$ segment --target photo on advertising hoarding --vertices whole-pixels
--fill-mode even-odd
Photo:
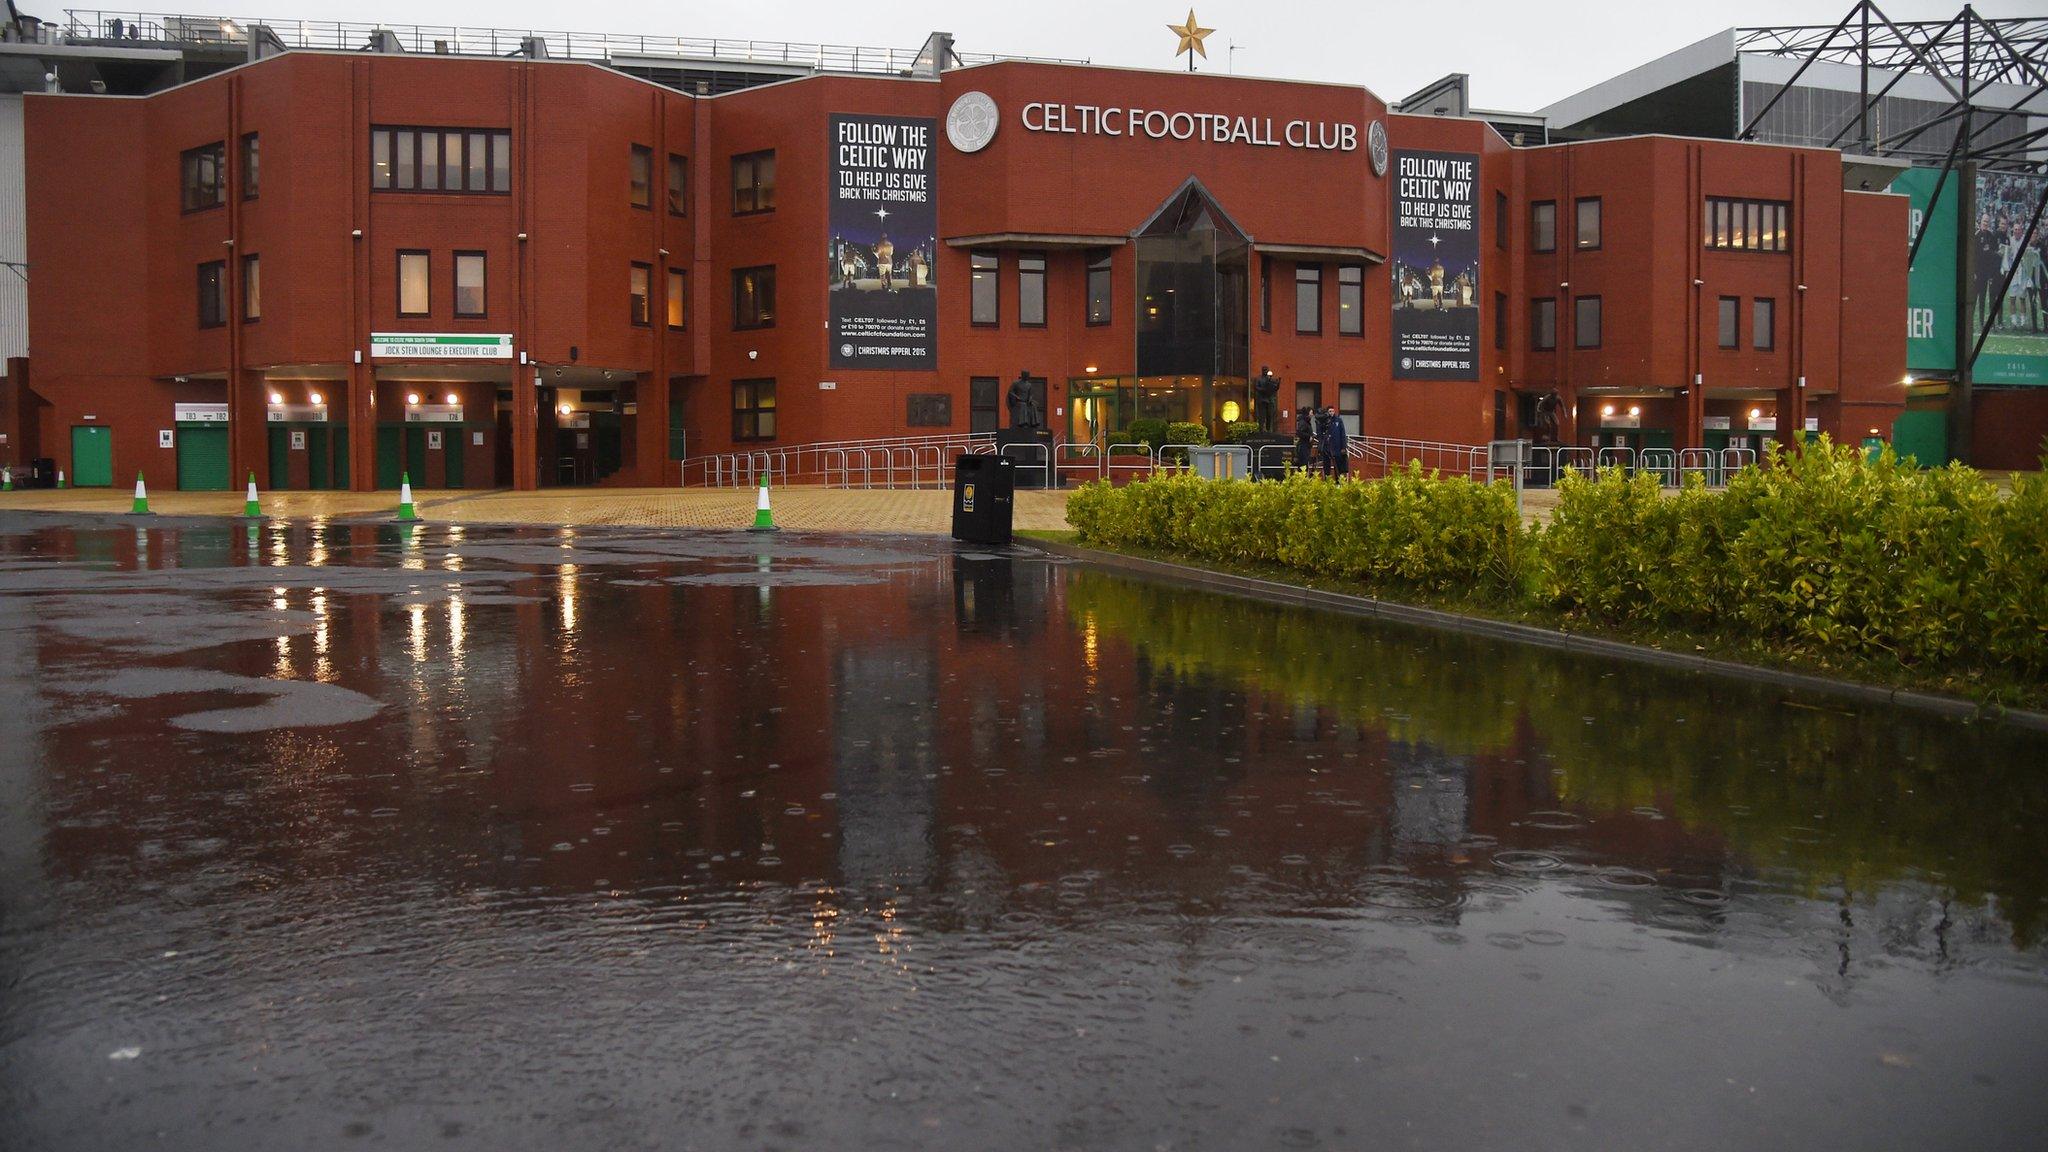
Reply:
[[[832,151],[828,181],[828,277],[830,363],[835,368],[936,369],[936,216],[934,143],[936,124],[934,119],[878,116],[833,116],[830,125]]]
[[[1392,349],[1394,378],[1414,380],[1478,380],[1479,315],[1478,158],[1477,154],[1428,151],[1396,151],[1392,241]]]
[[[1972,379],[1987,384],[2048,384],[2048,226],[2036,227],[2030,240],[2027,236],[2028,225],[2048,185],[2042,177],[2012,173],[1980,173],[1977,180],[1976,219],[1972,234],[1972,333],[1990,330],[1972,367]],[[2001,284],[2006,285],[2002,298],[1997,294]]]
[[[1907,246],[1913,257],[1908,274],[1907,350],[1909,370],[1916,372],[1949,372],[1955,367],[1956,242],[1957,180],[1952,177],[1943,183],[1939,169],[1919,168],[1900,174],[1889,190],[1909,196]],[[1919,236],[1917,253],[1911,246]]]

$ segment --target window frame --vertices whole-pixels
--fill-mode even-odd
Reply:
[[[732,440],[736,443],[775,441],[778,432],[775,416],[778,409],[776,394],[776,378],[770,377],[760,378],[739,378],[731,381]],[[761,416],[765,413],[769,418],[769,429],[765,435],[761,433]],[[741,405],[743,389],[746,395],[747,404]],[[764,384],[767,403],[762,404]]]
[[[1495,212],[1496,248],[1500,250],[1508,250],[1511,244],[1510,227],[1510,199],[1504,191],[1496,190],[1494,202]]]
[[[1045,252],[1019,252],[1016,257],[1018,292],[1018,326],[1024,328],[1042,329],[1048,326],[1047,287],[1047,258]],[[1034,322],[1026,318],[1026,308],[1032,301],[1034,278],[1038,319]],[[1036,268],[1029,266],[1035,261]]]
[[[1776,298],[1758,297],[1752,298],[1751,319],[1751,349],[1757,351],[1775,351]]]
[[[747,331],[775,328],[775,264],[733,267],[731,274],[733,331]],[[745,319],[741,306],[743,281],[751,274],[754,278],[754,306],[752,320]],[[762,286],[765,281],[766,309],[762,308],[763,297]]]
[[[1362,382],[1339,382],[1337,410],[1340,420],[1344,421],[1347,436],[1357,437],[1362,435],[1363,405],[1365,386]]]
[[[1716,196],[1704,196],[1701,221],[1702,244],[1707,250],[1783,255],[1792,252],[1792,201],[1764,198]],[[1772,239],[1769,245],[1759,244],[1759,237],[1767,232]]]
[[[1741,346],[1740,317],[1741,296],[1722,295],[1717,298],[1717,337],[1718,347],[1723,350],[1739,350]]]
[[[451,125],[372,124],[370,131],[369,190],[382,193],[509,196],[511,189],[512,132],[509,128]],[[436,177],[431,187],[425,181],[425,166],[422,162],[428,137],[434,140]],[[470,162],[476,137],[482,137],[485,159],[480,169]],[[382,143],[390,170],[387,182],[381,183],[377,154]],[[404,159],[410,159],[410,184],[400,180]],[[451,165],[446,142],[451,136],[458,142]],[[401,157],[400,139],[411,145],[411,157]],[[461,182],[459,187],[446,186],[451,173]],[[482,187],[470,186],[472,172],[482,181]],[[502,156],[504,177],[502,188],[498,176]]]
[[[999,328],[1001,321],[1001,262],[999,250],[971,250],[969,254],[970,326],[982,328]],[[986,282],[991,294],[986,320],[980,304],[978,290]],[[980,261],[989,261],[985,266]]]
[[[652,304],[653,266],[650,262],[632,261],[629,265],[629,323],[638,328],[651,328]]]
[[[1574,250],[1580,252],[1601,250],[1604,231],[1604,210],[1601,196],[1577,197],[1574,202]],[[1584,213],[1589,204],[1593,211],[1593,238],[1591,243],[1586,243],[1584,226],[1585,220]]]
[[[1574,311],[1573,316],[1574,350],[1596,350],[1601,348],[1604,329],[1604,311],[1601,294],[1573,296]],[[1590,303],[1593,309],[1592,338],[1589,343],[1586,336],[1583,308]]]
[[[1364,310],[1363,306],[1364,270],[1362,265],[1341,262],[1338,266],[1338,336],[1343,337],[1362,338],[1364,334]],[[1348,305],[1349,311],[1347,327],[1347,296],[1353,298]]]
[[[687,331],[687,319],[686,270],[668,267],[665,271],[665,288],[664,309],[666,330],[677,332]]]
[[[226,259],[199,262],[196,268],[196,306],[198,326],[201,330],[225,327],[229,309]]]
[[[1493,346],[1496,350],[1503,351],[1508,347],[1508,293],[1496,290],[1493,295],[1495,313],[1494,320]]]
[[[1541,254],[1555,253],[1556,249],[1556,213],[1557,203],[1554,199],[1530,202],[1530,230],[1531,252]],[[1548,211],[1547,242],[1545,238],[1546,228],[1542,220]]]
[[[180,155],[181,215],[189,215],[224,206],[227,201],[226,147],[224,140],[184,150]],[[200,178],[201,162],[211,162],[212,183]],[[210,189],[212,198],[202,201],[201,197]]]
[[[240,317],[244,325],[258,323],[262,319],[261,296],[261,274],[260,253],[243,253],[239,258],[237,283],[241,300]]]
[[[1319,262],[1298,262],[1294,265],[1295,335],[1322,335],[1323,289],[1322,285],[1323,265]],[[1303,314],[1303,291],[1304,287],[1313,288],[1313,304],[1310,313],[1314,327],[1303,328],[1302,324]]]
[[[395,277],[395,297],[396,315],[405,318],[422,318],[432,315],[431,266],[431,249],[402,248],[396,250],[394,263]],[[426,262],[426,274],[422,278],[426,298],[423,308],[417,311],[408,311],[405,307],[406,282],[405,269],[406,257],[417,256]]]
[[[240,197],[244,202],[258,199],[260,194],[260,133],[251,131],[241,135],[238,151]]]
[[[666,172],[668,183],[665,200],[669,214],[678,217],[688,217],[688,158],[685,154],[667,153]]]
[[[1529,311],[1530,321],[1530,351],[1535,352],[1555,352],[1557,348],[1557,310],[1558,298],[1554,296],[1535,296],[1530,299]],[[1543,319],[1547,307],[1548,325]],[[1547,339],[1544,332],[1547,326],[1548,331]]]
[[[760,215],[773,212],[775,208],[776,182],[776,153],[774,149],[763,149],[750,152],[731,155],[730,170],[732,186],[732,215],[738,217]],[[761,204],[763,186],[761,179],[765,157],[768,177],[765,187],[767,194],[767,204]],[[747,191],[748,207],[742,207],[742,187]],[[743,185],[740,178],[744,168],[749,180]]]
[[[1100,327],[1112,324],[1114,315],[1113,299],[1114,293],[1114,249],[1105,248],[1097,250],[1086,259],[1085,270],[1084,320],[1087,327]],[[1102,306],[1099,318],[1096,309],[1098,275],[1101,280],[1100,298]]]
[[[630,207],[652,210],[654,173],[653,162],[654,151],[651,146],[631,143],[629,154],[628,181]]]
[[[1271,256],[1261,255],[1260,298],[1260,331],[1270,333],[1272,329],[1272,260]]]
[[[486,250],[458,249],[453,251],[451,265],[453,315],[459,318],[485,318],[488,313],[488,258]],[[480,303],[475,311],[464,311],[462,304],[462,270],[464,259],[473,256],[478,262],[480,274],[478,289]]]

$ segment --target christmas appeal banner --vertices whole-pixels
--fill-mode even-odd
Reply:
[[[875,116],[834,116],[831,120],[831,157],[828,179],[829,361],[834,368],[936,369],[936,217],[934,144],[936,123],[934,119]]]
[[[1392,229],[1392,353],[1395,378],[1414,380],[1478,380],[1479,268],[1477,154],[1430,151],[1396,151],[1394,157],[1396,175]]]

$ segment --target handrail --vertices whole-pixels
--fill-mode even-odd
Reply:
[[[755,483],[764,472],[784,483],[800,480],[845,487],[947,486],[947,459],[956,454],[985,454],[994,450],[993,433],[958,434],[815,442],[694,457],[682,463],[681,484],[720,487]]]
[[[1636,466],[1636,454],[1634,449],[1624,446],[1607,446],[1598,449],[1597,466],[1601,471],[1611,466],[1621,467],[1625,472],[1633,472]]]
[[[1638,456],[1639,467],[1657,476],[1661,487],[1678,487],[1680,482],[1677,451],[1669,448],[1648,447],[1641,450]]]

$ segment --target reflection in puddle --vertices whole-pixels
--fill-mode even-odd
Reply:
[[[686,1131],[703,1146],[1356,1147],[1398,1133],[1430,1146],[1557,1145],[2022,1146],[2043,1122],[2048,1016],[2048,742],[2017,731],[1898,714],[1786,706],[1779,693],[1152,585],[1075,566],[902,539],[496,530],[366,524],[114,527],[44,518],[0,536],[0,1147],[234,1146],[253,1125],[304,1132],[307,1145],[440,1143],[451,1130],[492,1149],[648,1142],[647,1131]]]

